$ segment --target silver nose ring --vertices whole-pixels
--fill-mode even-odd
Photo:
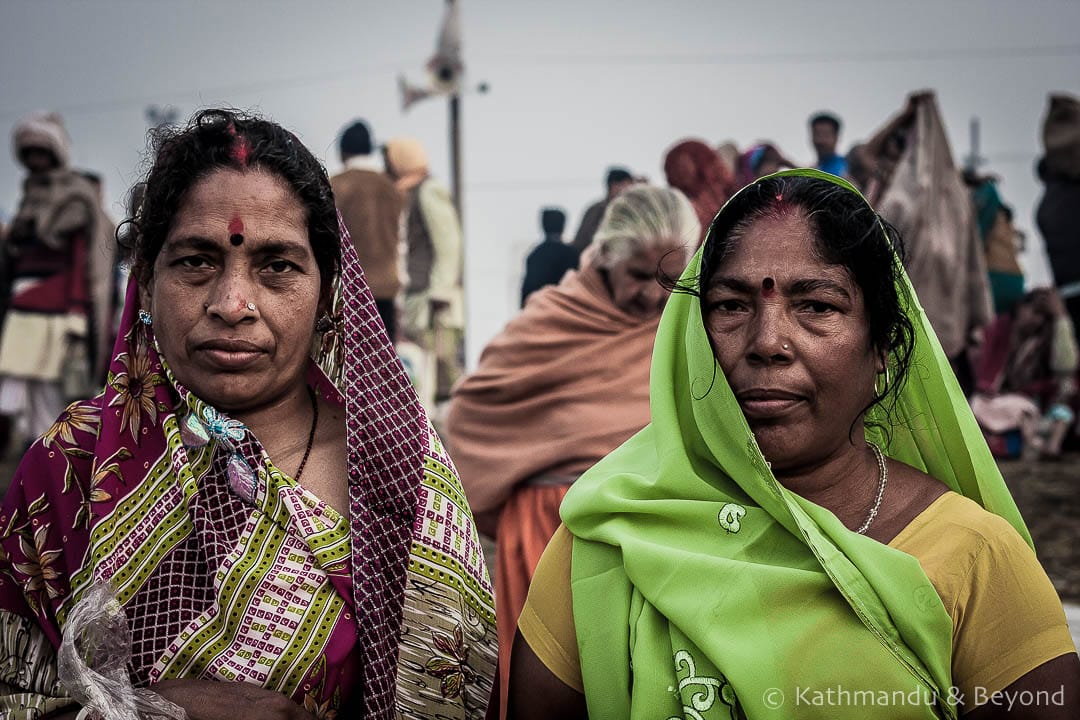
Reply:
[[[255,311],[256,307],[255,303],[249,301],[249,302],[246,303],[246,308],[250,311]]]

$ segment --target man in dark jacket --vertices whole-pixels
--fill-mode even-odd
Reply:
[[[1044,120],[1043,135],[1045,154],[1038,164],[1038,174],[1044,185],[1044,192],[1037,209],[1036,220],[1044,241],[1056,285],[1075,326],[1080,327],[1080,201],[1080,99],[1066,95],[1051,95],[1048,112]]]
[[[534,248],[527,258],[525,275],[522,286],[521,305],[524,306],[529,295],[547,285],[559,283],[567,271],[578,267],[579,259],[578,252],[572,247],[564,243],[562,237],[566,222],[565,212],[557,208],[544,208],[541,212],[541,223],[544,234],[544,240]]]

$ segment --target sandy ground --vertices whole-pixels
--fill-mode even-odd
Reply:
[[[1001,469],[1032,535],[1039,558],[1063,600],[1080,605],[1080,495],[1080,454],[1068,454],[1061,462],[1046,463],[1002,462]]]
[[[1033,537],[1037,554],[1063,601],[1075,645],[1080,646],[1080,541],[1080,454],[1067,454],[1061,462],[1046,463],[1002,462],[1001,469]]]

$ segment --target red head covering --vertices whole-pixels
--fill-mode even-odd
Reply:
[[[667,151],[664,164],[664,170],[669,185],[683,192],[692,203],[701,223],[703,238],[713,218],[729,197],[733,188],[732,173],[713,148],[699,140],[690,139],[681,141]]]

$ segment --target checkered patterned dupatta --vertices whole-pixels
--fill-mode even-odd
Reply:
[[[401,629],[407,566],[423,465],[423,453],[428,432],[426,416],[385,331],[349,235],[339,218],[341,238],[340,312],[338,318],[343,346],[339,385],[346,402],[353,587],[363,662],[365,718],[394,718],[399,633]]]

